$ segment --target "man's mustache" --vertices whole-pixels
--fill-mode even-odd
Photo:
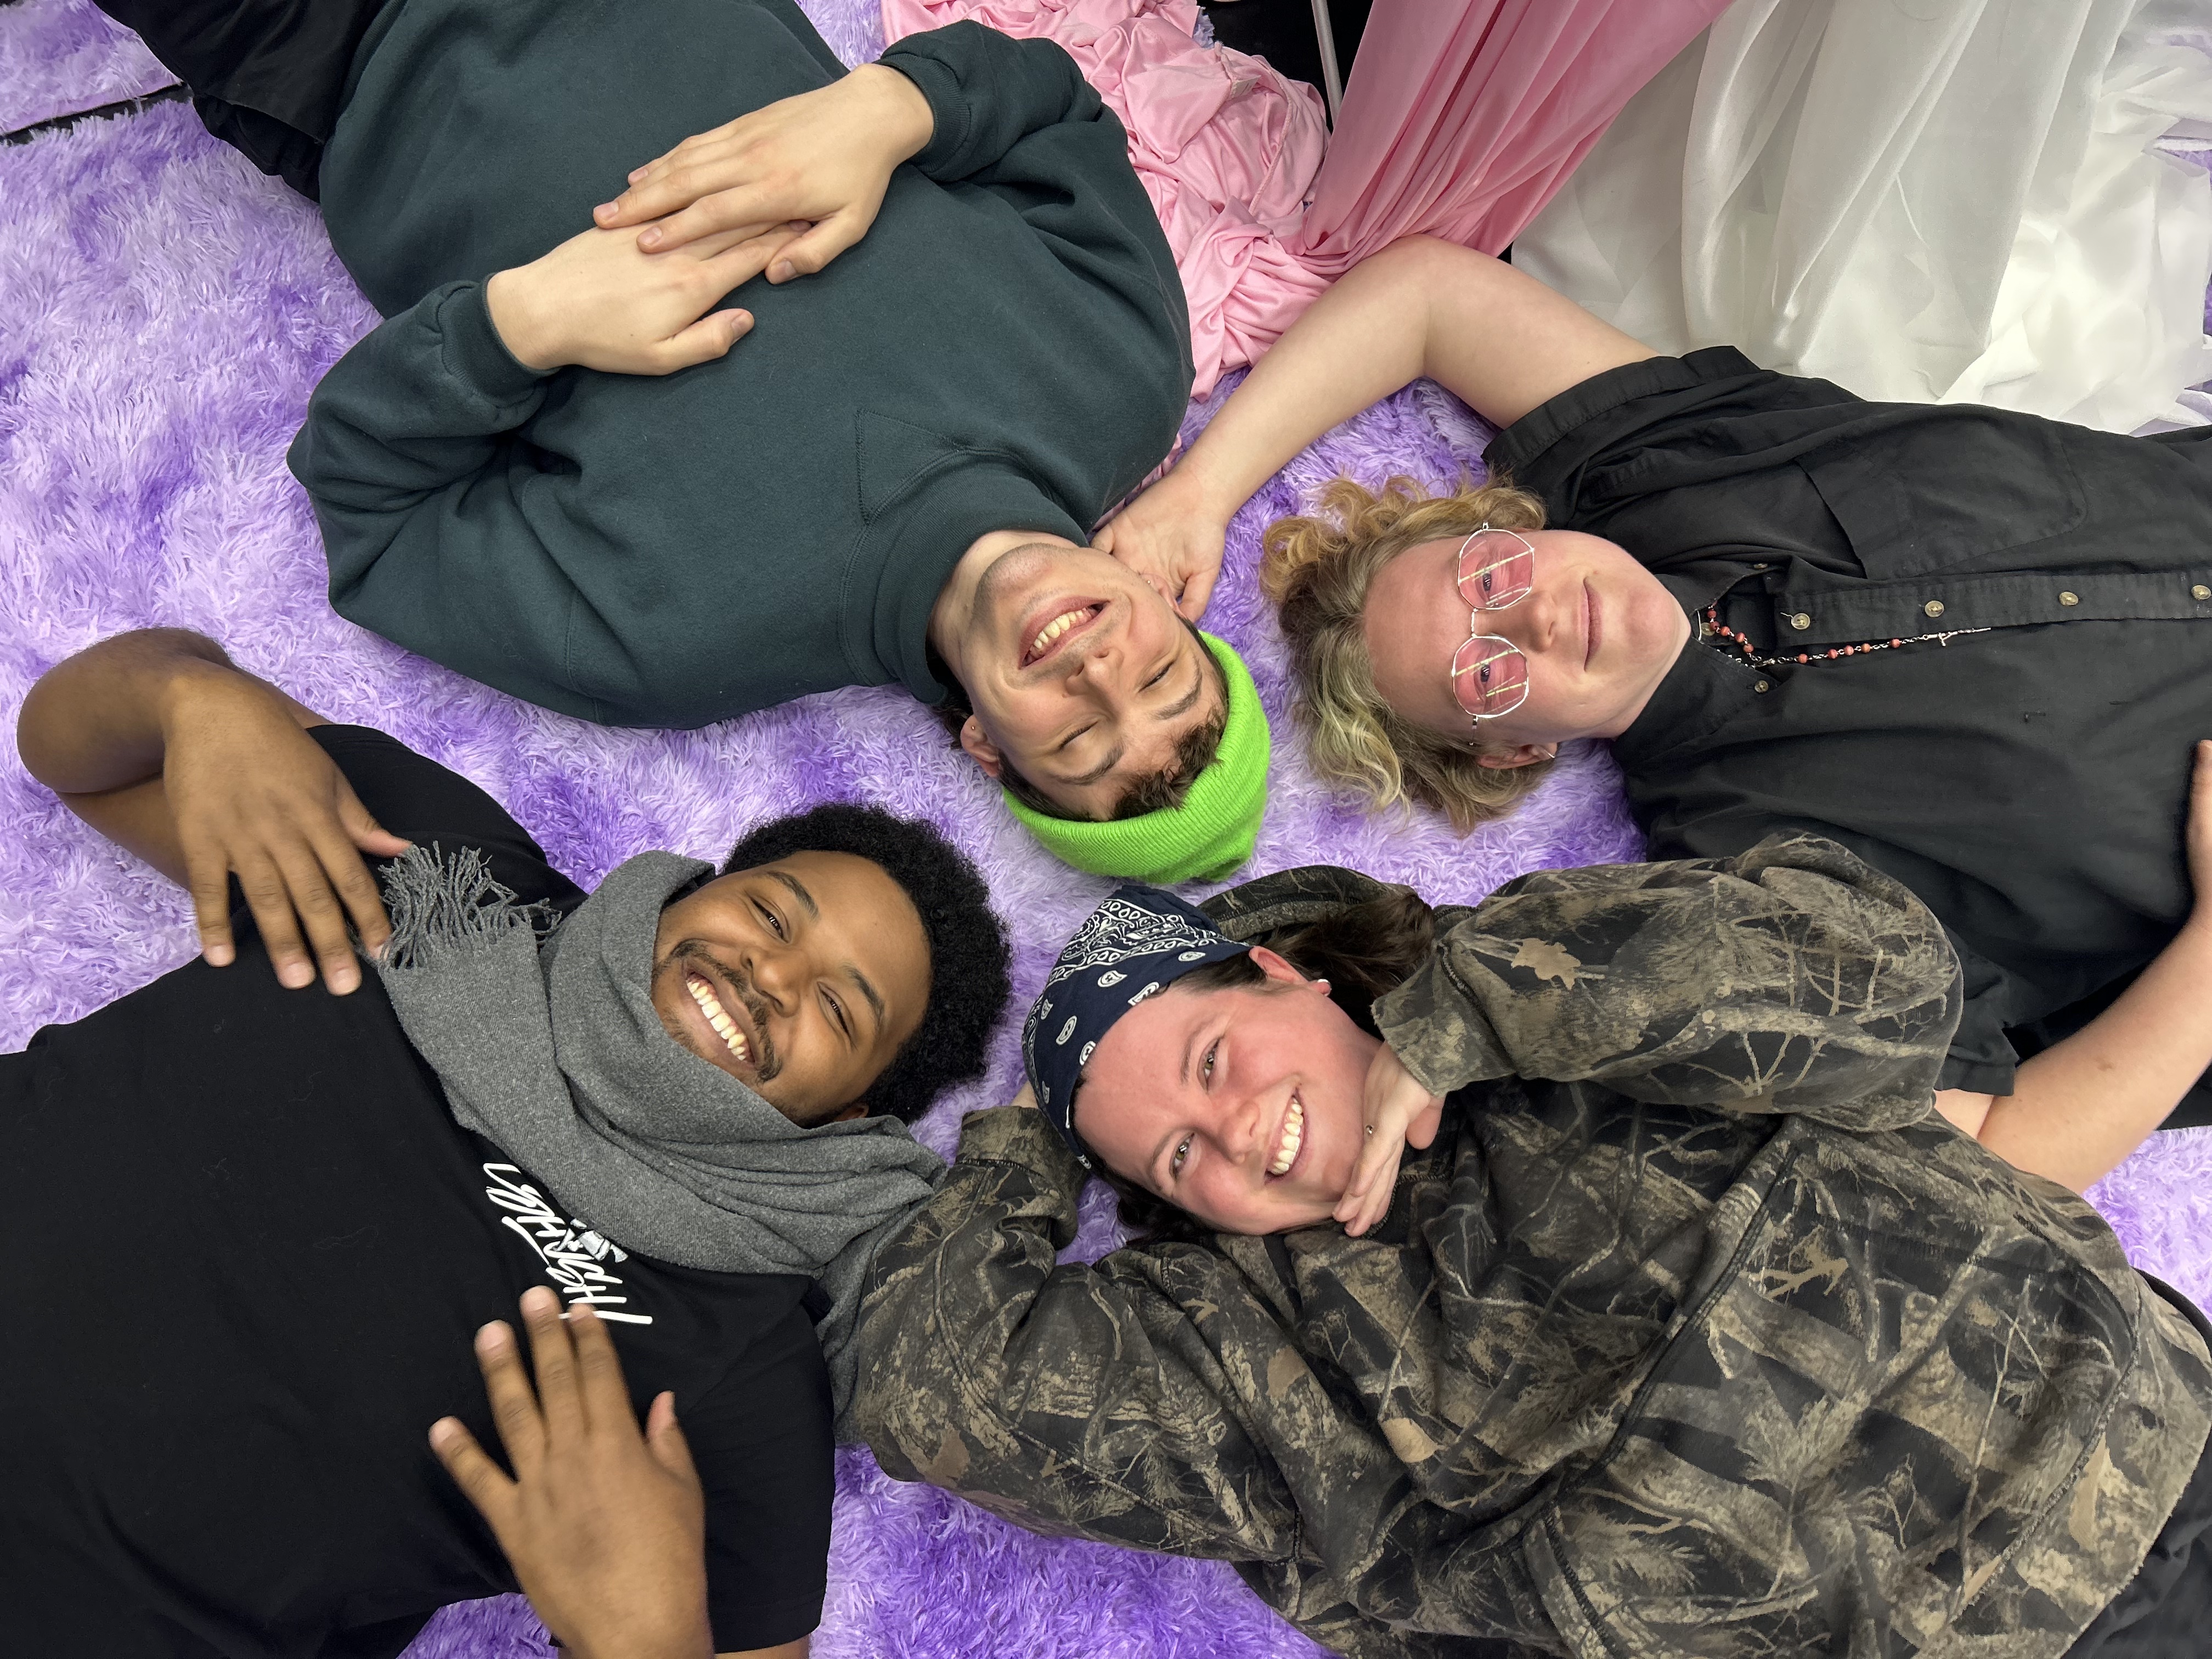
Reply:
[[[782,1063],[769,1032],[769,1009],[743,972],[720,959],[699,941],[688,940],[679,943],[671,953],[670,962],[678,967],[688,960],[708,967],[744,1005],[752,1029],[748,1036],[754,1048],[757,1079],[764,1084],[779,1074]]]

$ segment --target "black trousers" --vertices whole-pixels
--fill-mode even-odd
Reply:
[[[210,132],[240,150],[264,172],[281,178],[311,199],[319,199],[318,178],[322,149],[334,126],[357,46],[387,0],[96,0],[106,13],[139,34],[152,52],[193,93],[196,109]]]
[[[2208,1450],[2134,1580],[2095,1619],[2068,1653],[2067,1659],[2200,1659],[2212,1650],[2212,1449]],[[2212,1346],[2212,1326],[2189,1299],[2147,1274],[2152,1286],[2185,1315]]]

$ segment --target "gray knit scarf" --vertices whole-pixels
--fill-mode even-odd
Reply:
[[[819,1280],[832,1304],[817,1326],[842,1420],[857,1370],[852,1336],[875,1247],[930,1194],[945,1165],[894,1120],[877,1115],[802,1129],[746,1085],[672,1039],[649,995],[657,927],[665,902],[710,866],[667,853],[644,853],[619,866],[581,906],[561,922],[495,882],[474,848],[449,858],[420,845],[387,868],[382,883],[394,933],[378,969],[408,1040],[437,1073],[456,1121],[493,1141],[545,1185],[573,1216],[625,1249],[691,1267],[727,1272],[805,1274]]]

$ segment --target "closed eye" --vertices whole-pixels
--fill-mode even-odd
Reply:
[[[1069,734],[1057,745],[1055,752],[1065,752],[1076,742],[1096,728],[1095,726],[1086,726]]]

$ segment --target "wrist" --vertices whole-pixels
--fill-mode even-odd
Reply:
[[[530,266],[507,269],[495,274],[486,284],[485,303],[495,332],[516,362],[538,373],[548,373],[566,365],[550,322],[545,314]]]
[[[847,79],[865,92],[878,107],[878,121],[890,147],[893,166],[908,161],[926,149],[934,134],[935,116],[927,99],[918,86],[894,67],[870,63],[850,71]]]
[[[196,720],[204,719],[208,708],[235,696],[240,687],[255,688],[258,683],[228,662],[211,660],[196,654],[180,654],[162,667],[161,681],[153,691],[152,706],[166,746]]]

